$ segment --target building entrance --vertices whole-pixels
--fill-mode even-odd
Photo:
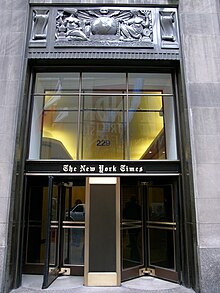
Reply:
[[[85,275],[86,284],[90,285],[105,284],[115,286],[126,280],[147,274],[173,281],[178,282],[179,263],[178,224],[178,183],[175,177],[164,176],[144,177],[127,176],[117,177],[93,177],[89,178],[77,176],[57,176],[27,176],[26,189],[25,237],[23,271],[25,273],[43,274],[44,278],[42,288],[46,288],[60,275]],[[102,283],[97,282],[97,274],[103,278]],[[101,260],[97,257],[102,254]],[[112,277],[108,279],[111,271]],[[121,228],[121,240],[120,237],[120,226]],[[85,222],[87,227],[85,232]]]
[[[121,212],[122,216],[121,225],[122,266],[122,280],[130,279],[138,276],[147,274],[178,282],[178,276],[177,269],[178,263],[177,250],[177,188],[174,180],[165,178],[160,178],[146,178],[131,180],[132,178],[121,180]]]
[[[85,179],[81,178],[73,178],[35,177],[33,178],[28,178],[27,187],[26,222],[26,238],[24,268],[24,272],[33,273],[43,273],[44,277],[43,288],[47,288],[53,280],[61,274],[76,275],[83,275],[84,267],[84,243],[85,221]]]

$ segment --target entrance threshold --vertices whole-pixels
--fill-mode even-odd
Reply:
[[[11,293],[26,293],[47,292],[47,291],[59,293],[70,292],[70,288],[72,293],[92,293],[97,292],[104,293],[102,292],[115,293],[120,293],[143,292],[152,293],[156,292],[169,293],[196,293],[191,289],[189,289],[177,284],[152,277],[148,276],[144,276],[139,278],[128,281],[122,283],[120,287],[106,287],[105,286],[106,290],[101,287],[87,287],[83,286],[83,277],[73,276],[62,276],[58,278],[52,283],[50,287],[46,289],[41,289],[43,277],[42,275],[22,275],[22,286],[19,288],[11,291]]]

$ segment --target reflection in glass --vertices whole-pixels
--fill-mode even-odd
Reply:
[[[27,230],[27,239],[26,258],[25,262],[34,264],[39,263],[44,263],[45,253],[45,230],[46,232],[45,224],[47,216],[47,204],[48,188],[41,186],[31,186],[29,193],[28,203],[28,207]]]
[[[51,220],[54,221],[58,221],[59,212],[58,208],[59,210],[59,189],[58,185],[55,185],[54,183],[53,187],[52,198],[52,203],[51,216]]]
[[[82,159],[123,159],[124,139],[124,130],[125,126],[123,110],[124,105],[124,101],[122,97],[106,96],[100,96],[96,97],[92,96],[87,96],[83,99],[82,110],[82,136],[81,145],[82,155]]]
[[[148,239],[149,248],[148,246],[149,256],[149,265],[163,267],[161,268],[175,269],[174,264],[175,263],[174,256],[175,250],[174,245],[175,247],[174,241],[176,225],[174,215],[173,194],[172,185],[167,184],[162,186],[156,185],[147,187],[147,205],[146,218],[148,222],[148,226],[146,230],[146,234]]]
[[[166,185],[168,186],[158,187],[160,186],[150,187],[148,189],[148,219],[149,221],[172,222],[174,221],[173,214],[173,197],[172,192],[171,185]]]
[[[43,111],[43,121],[41,153],[40,158],[43,159],[76,159],[77,132],[77,111],[59,110],[61,111]]]
[[[150,268],[155,269],[156,276],[162,276],[166,278],[167,269],[172,270],[175,275],[176,271],[176,252],[175,241],[177,225],[175,221],[173,185],[168,183],[170,179],[166,179],[167,184],[160,183],[160,179],[152,179],[148,181],[141,181],[137,180],[136,185],[133,183],[136,179],[128,177],[121,180],[121,235],[122,267],[122,278],[129,278],[137,276],[139,268]],[[167,275],[169,276],[170,270]]]
[[[149,264],[155,266],[157,266],[170,269],[175,269],[174,266],[174,232],[171,230],[160,229],[155,228],[153,229],[149,229],[148,234],[149,232],[148,238],[149,236]]]
[[[133,226],[131,222],[131,226],[128,227],[123,229],[122,244],[123,265],[123,269],[131,268],[134,267],[138,266],[142,264],[142,236],[141,238],[142,232],[142,228],[134,227]]]
[[[71,221],[84,222],[85,220],[85,186],[78,185],[74,186],[65,188],[65,207],[64,221]]]
[[[55,184],[53,185],[52,194],[51,213],[50,220],[52,221],[50,224],[50,249],[49,264],[52,265],[56,266],[58,261],[57,258],[58,234],[58,230],[59,210],[59,186]]]
[[[99,72],[66,73],[37,73],[36,78],[35,89],[32,113],[32,118],[29,159],[97,159],[118,160],[125,159],[138,160],[161,159],[177,160],[175,113],[171,74],[139,73]]]
[[[145,159],[165,159],[165,145],[164,132],[163,105],[161,96],[141,96],[141,93],[140,96],[129,97],[129,121],[130,143],[130,158],[134,160]],[[154,92],[150,94],[162,94],[159,92]]]
[[[65,196],[64,207],[65,213],[63,214],[64,218],[63,219],[63,223],[64,227],[62,232],[63,234],[63,264],[68,265],[75,266],[84,265],[84,244],[85,222],[85,188],[84,181],[80,182],[82,183],[78,182],[79,183],[74,182],[75,186],[65,187]]]
[[[58,244],[57,239],[58,241],[57,237],[57,233],[58,229],[56,228],[51,227],[50,244],[50,256],[49,261],[50,265],[56,265],[57,259],[56,261],[57,251],[57,242]]]
[[[79,72],[56,72],[58,73],[52,72],[45,72],[43,73],[37,73],[36,75],[35,90],[34,88],[35,93],[43,93],[47,90],[53,90],[57,93],[61,93],[63,91],[67,92],[78,91],[79,89],[79,84],[80,76]]]
[[[68,264],[73,265],[84,265],[84,228],[72,228],[70,229],[64,229],[64,242],[63,261],[66,266]]]
[[[129,92],[131,92],[135,93],[142,92],[146,90],[151,91],[155,91],[155,89],[159,89],[161,91],[165,94],[171,94],[173,93],[172,84],[172,78],[170,74],[162,73],[148,73],[138,72],[140,73],[134,72],[136,73],[128,73],[128,86]]]
[[[87,73],[83,73],[82,76],[82,89],[83,91],[92,92],[98,92],[96,91],[102,92],[106,92],[106,90],[110,92],[119,93],[126,90],[126,75],[125,73],[107,72],[89,72]]]
[[[134,186],[123,186],[122,195],[122,261],[123,269],[126,269],[142,265],[143,263],[143,259],[142,236],[142,214],[141,207],[137,190]]]
[[[124,154],[123,154],[125,139],[124,135],[125,133],[125,118],[124,113],[125,107],[124,96],[119,95],[124,93],[126,89],[126,73],[120,73],[92,72],[90,73],[83,73],[82,78],[82,91],[92,92],[95,95],[83,95],[81,105],[81,114],[82,118],[81,131],[81,159],[124,159]]]

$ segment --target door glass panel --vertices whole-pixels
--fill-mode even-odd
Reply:
[[[147,197],[147,203],[146,216],[147,222],[146,233],[146,237],[148,240],[148,266],[154,266],[159,267],[165,269],[169,269],[176,270],[175,261],[175,243],[176,225],[174,215],[174,200],[173,187],[170,183],[165,185],[160,185],[148,186],[146,195]]]
[[[31,186],[29,190],[28,207],[27,230],[27,237],[26,258],[25,263],[38,264],[44,264],[45,254],[45,235],[46,231],[45,228],[45,224],[47,213],[46,214],[47,208],[47,200],[48,188],[45,186],[38,186],[34,185],[36,186]]]
[[[71,274],[76,274],[78,275],[83,273],[84,257],[85,212],[85,178],[76,179],[68,181],[66,178],[50,181],[50,193],[48,187],[48,177],[35,177],[30,179],[27,187],[28,193],[26,211],[26,240],[24,266],[25,272],[34,273],[42,273],[46,263],[47,270],[44,271],[46,275],[44,286],[54,277],[58,276],[60,267],[64,266],[71,267]],[[48,204],[51,197],[50,212]]]
[[[49,265],[52,267],[57,266],[58,260],[59,254],[58,256],[59,234],[59,227],[58,223],[59,217],[59,206],[60,204],[59,199],[59,195],[60,189],[59,191],[59,186],[55,184],[53,184],[52,189],[52,196],[50,224],[50,248],[49,253],[50,251],[49,258]]]
[[[149,244],[149,265],[152,266],[156,266],[171,269],[175,269],[174,264],[174,233],[172,230],[156,228],[151,228],[148,230]]]
[[[80,228],[76,227],[78,228],[64,229],[64,257],[63,261],[64,265],[84,265],[84,234],[85,230],[84,228]]]
[[[140,194],[138,192],[137,186],[123,186],[122,189],[122,233],[122,263],[123,269],[131,268],[143,265],[143,248],[142,243],[143,245],[142,224],[142,212],[141,208],[142,202]]]
[[[174,202],[174,194],[175,186],[172,179],[166,178],[142,178],[143,181],[135,178],[121,177],[121,217],[122,215],[121,224],[122,274],[122,280],[126,280],[132,278],[137,277],[140,269],[145,269],[149,271],[152,269],[157,277],[161,277],[170,280],[177,281],[178,279],[176,260],[176,232],[177,226],[175,221]]]
[[[174,222],[173,208],[173,199],[172,188],[171,184],[166,186],[156,186],[148,187],[148,210],[146,210],[147,214],[148,221],[170,222]]]
[[[74,182],[74,186],[65,187],[65,199],[63,221],[63,265],[77,266],[84,265],[84,245],[85,223],[85,187],[84,182]]]
[[[52,267],[56,265],[56,261],[57,255],[56,255],[58,240],[58,231],[57,227],[55,228],[56,227],[51,227],[51,232],[50,237],[51,241],[50,248],[50,257],[49,255],[50,262],[50,266]]]

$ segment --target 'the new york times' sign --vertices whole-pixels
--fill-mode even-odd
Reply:
[[[99,174],[112,174],[117,173],[115,174],[122,173],[128,173],[126,174],[133,173],[144,173],[144,166],[130,166],[126,164],[99,164],[95,165],[85,164],[76,165],[76,166],[72,164],[64,164],[63,166],[63,170],[61,170],[65,173],[79,173],[94,174],[92,173]]]
[[[26,174],[39,174],[70,175],[82,175],[89,176],[96,175],[100,176],[105,175],[112,175],[117,176],[128,175],[161,174],[161,173],[166,174],[166,173],[179,174],[180,172],[180,166],[179,161],[158,160],[138,161],[58,161],[42,160],[40,161],[27,161],[25,166]]]

